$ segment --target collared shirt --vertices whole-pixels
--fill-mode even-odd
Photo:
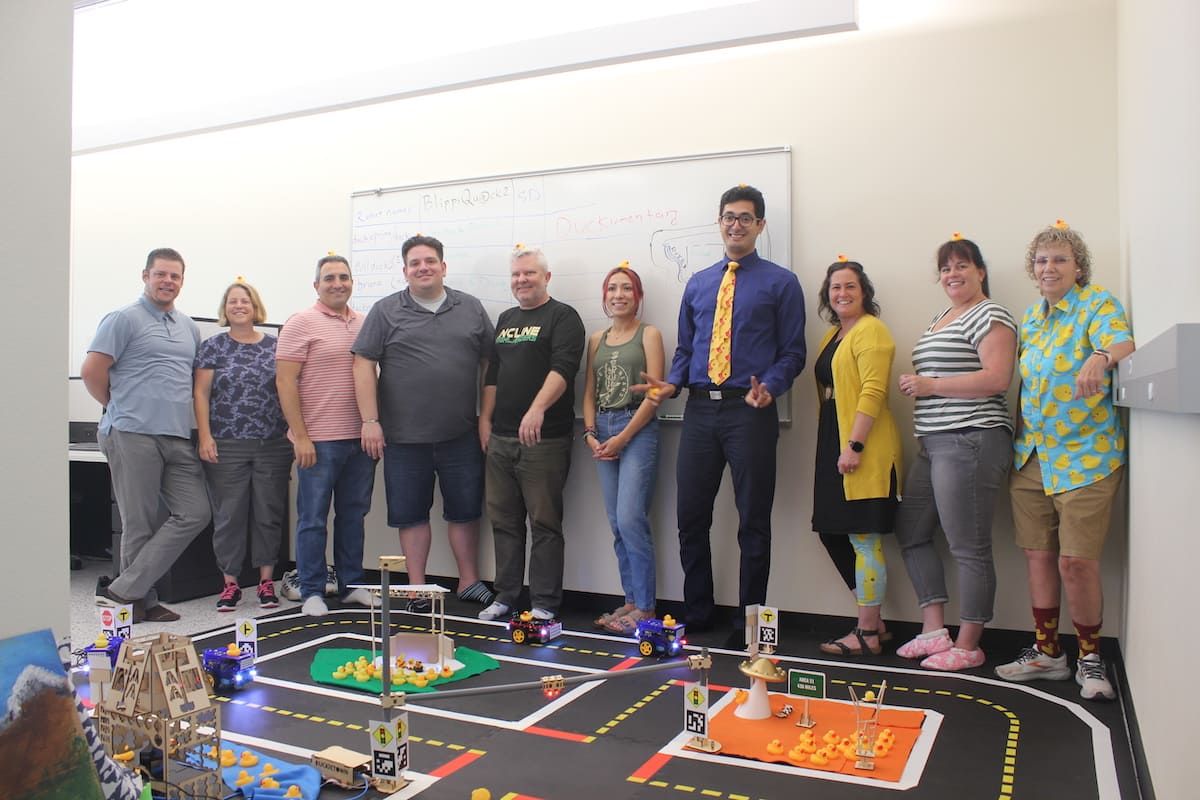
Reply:
[[[298,387],[302,416],[311,441],[333,441],[360,438],[362,425],[354,391],[352,346],[361,327],[363,317],[347,306],[345,318],[319,301],[313,307],[292,315],[281,330],[276,348],[276,361],[302,362]]]
[[[753,253],[739,259],[732,315],[731,355],[731,375],[721,386],[728,388],[749,388],[751,375],[766,385],[773,396],[787,392],[806,362],[804,293],[795,274]],[[677,346],[666,381],[678,387],[712,385],[708,375],[708,360],[718,290],[730,259],[726,257],[696,274],[687,282],[680,305]]]
[[[379,300],[369,311],[353,347],[354,354],[379,363],[379,415],[386,442],[406,444],[427,444],[453,440],[476,427],[481,361],[489,358],[495,331],[480,301],[467,293],[447,288],[442,304],[432,312],[406,289]]]
[[[1022,433],[1014,440],[1015,468],[1020,469],[1035,449],[1039,458],[1046,495],[1057,494],[1102,480],[1127,462],[1126,443],[1122,423],[1113,406],[1111,374],[1105,374],[1103,392],[1077,400],[1073,399],[1077,374],[1095,349],[1133,340],[1121,301],[1101,287],[1094,284],[1083,287],[1075,286],[1052,308],[1042,299],[1027,310],[1020,325],[1020,356]]]
[[[135,303],[105,315],[88,350],[113,357],[113,363],[109,371],[110,400],[98,427],[106,435],[114,428],[123,432],[189,438],[193,425],[192,396],[192,366],[200,341],[199,328],[192,319],[178,309],[163,311],[143,294]]]

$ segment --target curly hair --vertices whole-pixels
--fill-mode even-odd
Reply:
[[[839,316],[830,303],[830,289],[831,277],[835,272],[845,269],[849,269],[855,273],[858,278],[863,295],[862,302],[864,313],[874,316],[880,316],[880,307],[875,298],[875,289],[860,262],[850,261],[834,261],[827,269],[826,275],[819,291],[819,314],[833,325],[838,325],[840,320]]]
[[[1027,248],[1025,258],[1025,267],[1029,278],[1036,280],[1034,269],[1034,260],[1038,249],[1048,245],[1066,244],[1070,248],[1079,271],[1075,284],[1086,287],[1091,281],[1091,261],[1090,252],[1080,233],[1068,227],[1059,227],[1051,225],[1037,233]]]

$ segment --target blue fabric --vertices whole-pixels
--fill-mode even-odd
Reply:
[[[596,461],[607,514],[614,537],[614,546],[625,600],[642,610],[654,609],[656,602],[656,576],[654,543],[649,517],[657,477],[658,455],[658,420],[653,418],[635,435],[621,451],[618,461]],[[630,408],[617,411],[598,412],[596,420],[598,438],[601,444],[624,430],[636,412]]]
[[[469,523],[481,518],[483,500],[484,456],[476,427],[453,439],[432,444],[404,444],[388,443],[384,450],[384,467],[389,527],[406,528],[428,522],[432,504],[435,474],[443,500],[443,519],[453,523]]]
[[[795,273],[762,258],[755,252],[738,260],[737,280],[732,311],[731,374],[722,385],[731,388],[749,388],[751,375],[766,384],[773,395],[778,396],[789,390],[807,360],[804,332],[806,315],[803,292]],[[721,261],[695,274],[687,283],[680,306],[677,346],[666,381],[677,387],[709,385],[708,362],[717,293],[730,258],[724,257]]]
[[[109,371],[110,399],[99,425],[100,432],[107,433],[113,428],[126,432],[187,438],[191,433],[193,417],[192,394],[192,369],[200,339],[199,329],[191,318],[178,309],[166,313],[159,309],[143,294],[137,301],[104,317],[88,350],[113,357],[113,363]]]
[[[195,363],[195,368],[214,370],[210,398],[210,426],[213,438],[220,439],[268,440],[284,437],[287,431],[287,424],[281,409],[276,386],[275,337],[266,334],[258,343],[239,343],[227,333],[220,333],[201,343]]]
[[[370,508],[374,483],[376,462],[362,450],[359,439],[314,442],[317,461],[312,467],[297,469],[297,567],[300,577],[302,598],[325,595],[327,524],[331,503],[334,511],[334,564],[338,579],[338,596],[347,594],[347,584],[363,583],[364,519]]]
[[[239,760],[244,752],[248,752],[257,758],[257,763],[251,767],[242,767],[237,764],[221,769],[222,780],[232,791],[241,791],[246,798],[283,798],[291,785],[295,784],[299,787],[304,800],[316,800],[320,791],[321,778],[320,773],[316,768],[309,765],[290,764],[247,748],[225,743],[224,747],[232,750]],[[271,777],[280,784],[279,788],[262,788],[259,784],[266,763],[270,763],[279,771],[271,773]],[[242,786],[235,783],[243,770],[255,779],[252,783]]]

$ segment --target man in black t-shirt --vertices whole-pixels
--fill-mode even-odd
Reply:
[[[582,321],[575,309],[550,297],[548,289],[551,273],[542,250],[517,245],[510,258],[510,286],[519,306],[501,313],[496,328],[495,349],[487,371],[481,402],[480,435],[486,442],[486,495],[488,514],[492,524],[496,560],[495,601],[478,615],[483,620],[505,618],[513,611],[524,582],[527,516],[532,535],[529,574],[532,614],[539,619],[553,619],[561,605],[564,543],[562,529],[564,488],[570,464],[574,415],[574,380],[580,364],[586,336]]]

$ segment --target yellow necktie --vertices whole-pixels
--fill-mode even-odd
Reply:
[[[731,349],[732,313],[736,280],[736,272],[740,263],[730,260],[718,290],[712,330],[708,367],[708,374],[714,385],[721,385],[731,375]]]

